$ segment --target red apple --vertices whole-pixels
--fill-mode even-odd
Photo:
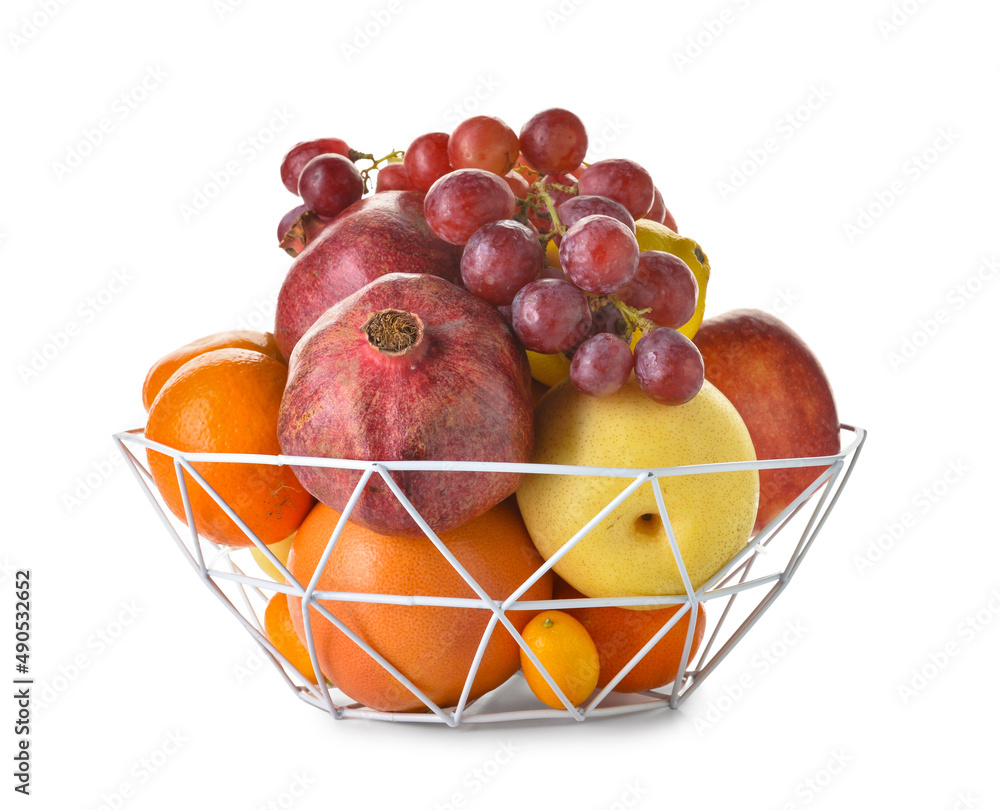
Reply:
[[[328,308],[382,275],[394,272],[433,274],[456,284],[461,284],[460,261],[462,249],[445,243],[431,232],[424,218],[422,195],[411,191],[385,191],[362,199],[347,208],[326,226],[293,261],[278,296],[274,334],[278,346],[286,360],[303,334]]]
[[[831,455],[840,452],[839,420],[831,386],[817,358],[803,340],[781,320],[760,310],[737,309],[704,321],[694,339],[704,358],[706,379],[720,389],[741,415],[750,433],[758,459],[772,459]],[[804,467],[760,471],[760,501],[754,531],[762,529],[823,472],[824,467]]]

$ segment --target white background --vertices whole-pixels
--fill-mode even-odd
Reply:
[[[995,503],[997,281],[985,261],[998,259],[998,6],[981,0],[918,3],[707,0],[662,6],[627,2],[512,2],[496,5],[413,0],[352,4],[193,0],[170,4],[12,0],[0,12],[2,98],[0,252],[4,282],[5,515],[0,563],[0,675],[13,678],[13,567],[31,567],[36,704],[32,732],[33,796],[21,803],[44,807],[292,806],[297,807],[445,807],[458,793],[468,807],[692,807],[1000,806],[995,769],[1000,582]],[[683,232],[696,237],[712,260],[708,315],[743,305],[773,310],[804,337],[821,359],[835,388],[842,420],[869,428],[871,437],[844,496],[788,591],[681,711],[575,724],[448,729],[333,721],[295,699],[272,670],[257,668],[254,643],[198,582],[113,452],[111,433],[143,424],[140,390],[147,367],[165,352],[198,336],[239,326],[269,329],[275,294],[289,260],[274,244],[277,219],[295,203],[277,177],[283,152],[298,140],[339,135],[361,150],[383,153],[480,111],[515,126],[550,105],[568,107],[584,118],[599,156],[629,156],[650,168]],[[14,703],[0,709],[1,790],[11,795]],[[183,208],[234,160],[238,172],[204,209],[185,218]],[[806,629],[792,646],[780,647],[788,622]],[[917,668],[930,673],[925,686],[905,695]],[[107,131],[93,148],[86,137],[104,118]],[[774,666],[759,667],[763,651],[783,649]]]

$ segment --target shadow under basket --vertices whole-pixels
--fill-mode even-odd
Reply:
[[[247,630],[295,694],[305,702],[329,713],[334,719],[359,718],[456,726],[503,721],[575,720],[679,707],[745,636],[791,580],[836,503],[856,463],[866,437],[866,430],[841,424],[842,452],[822,457],[722,463],[648,469],[472,462],[361,461],[282,456],[182,452],[144,438],[141,428],[113,436],[141,488],[179,548],[205,584]],[[667,536],[687,591],[682,595],[523,601],[519,599],[561,554],[552,557],[504,601],[492,600],[431,530],[396,485],[389,473],[402,470],[490,471],[566,475],[608,476],[623,479],[624,490],[565,542],[566,552],[633,492],[646,485],[653,487]],[[361,471],[361,477],[311,582],[299,583],[194,469],[199,461],[328,467]],[[316,590],[316,581],[339,536],[340,529],[370,476],[381,476],[426,535],[462,577],[476,596],[464,598],[401,594],[351,594]],[[817,467],[817,477],[772,522],[756,534],[732,559],[696,590],[691,586],[657,482],[661,477],[756,469]],[[329,612],[320,599],[406,605],[433,605],[489,611],[485,633],[470,667],[461,698],[455,706],[437,706],[400,671]],[[681,605],[674,614],[605,687],[597,690],[577,707],[572,705],[511,625],[507,611],[609,606]],[[398,713],[376,711],[356,703],[323,681],[313,685],[265,638],[262,616],[270,596],[279,591],[302,598],[303,617],[309,627],[310,605],[348,636],[427,706],[426,712]],[[182,471],[226,512],[287,581],[278,584],[257,566],[249,548],[221,547],[204,538],[170,512],[157,491],[139,448],[153,449],[173,459],[186,514],[192,514]],[[468,696],[492,632],[510,632],[555,691],[565,708],[549,709],[533,696],[520,673],[498,688],[473,701]],[[686,615],[690,615],[680,666],[672,682],[656,690],[624,694],[613,691],[616,684]],[[698,611],[705,611],[706,626],[701,647],[692,655]],[[311,632],[306,639],[314,672],[321,672]]]

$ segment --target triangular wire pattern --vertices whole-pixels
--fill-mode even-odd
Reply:
[[[788,584],[843,491],[867,436],[864,429],[841,425],[854,437],[840,453],[830,456],[660,468],[651,470],[478,462],[423,462],[363,461],[241,454],[185,453],[148,440],[139,428],[113,436],[136,480],[182,553],[212,592],[236,617],[299,698],[339,719],[352,717],[456,726],[510,720],[572,719],[580,722],[592,716],[610,716],[666,707],[678,708],[733,649]],[[610,502],[580,528],[552,557],[504,600],[493,600],[461,565],[402,492],[390,473],[399,470],[489,471],[579,475],[604,475],[633,480]],[[335,467],[362,472],[309,584],[299,582],[192,466],[201,461]],[[657,481],[662,477],[743,469],[771,469],[808,466],[824,469],[794,501],[698,590],[692,587]],[[474,599],[392,594],[353,594],[318,591],[316,585],[349,516],[371,475],[379,475],[409,515],[475,594]],[[647,483],[652,489],[686,593],[671,597],[630,597],[565,600],[520,601],[520,596],[607,515]],[[336,618],[320,600],[334,600],[436,605],[483,609],[491,614],[464,683],[461,698],[455,707],[438,707],[390,662]],[[605,686],[575,708],[505,615],[508,610],[610,605],[623,606],[680,604],[674,615]],[[307,645],[314,672],[321,672],[311,629],[314,608],[425,704],[428,713],[382,713],[351,702],[336,703],[323,677],[314,686],[268,642],[247,591],[265,601],[264,591],[281,591],[301,598]],[[493,692],[471,703],[467,700],[484,652],[498,625],[516,641],[563,703],[564,709],[538,709],[536,700],[509,710],[475,712],[475,704],[486,703]],[[285,584],[244,574],[230,555],[238,549],[220,549],[196,533],[188,492],[187,477],[206,492],[287,580]],[[621,700],[613,688],[685,616],[690,616],[680,666],[672,685]],[[186,517],[186,525],[175,519],[158,495],[149,472],[130,448],[154,449],[172,457]],[[751,568],[760,555],[770,553],[773,540],[819,492],[804,530],[779,571],[749,579]],[[689,661],[698,612],[720,598],[725,606],[713,620],[697,662]],[[723,632],[738,598],[746,615],[740,624]],[[213,558],[206,563],[203,542],[216,550]],[[226,594],[234,590],[243,610]],[[756,604],[747,604],[753,591],[758,594]],[[228,563],[228,570],[215,567],[221,559]]]

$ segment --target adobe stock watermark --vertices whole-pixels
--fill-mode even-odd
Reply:
[[[286,788],[259,806],[259,810],[287,810],[306,794],[310,788],[317,784],[317,780],[304,771],[300,773],[293,772],[291,779]]]
[[[69,4],[70,0],[38,0],[33,11],[26,15],[22,15],[16,28],[8,32],[8,41],[15,55],[39,35],[61,12],[63,7]]]
[[[887,41],[909,23],[916,14],[927,4],[928,0],[905,0],[893,4],[888,13],[878,19],[876,24],[883,41]]]
[[[774,296],[769,303],[762,307],[763,311],[771,315],[780,319],[786,317],[788,314],[801,299],[800,293],[792,287],[785,286],[779,288],[774,291]]]
[[[232,673],[236,681],[237,685],[241,686],[263,669],[274,665],[271,659],[264,651],[259,644],[255,644],[253,648],[245,657],[241,662],[232,665]]]
[[[925,147],[909,156],[904,160],[898,173],[889,183],[873,192],[865,203],[859,205],[853,218],[843,223],[842,230],[849,244],[853,245],[876,225],[896,203],[938,163],[942,156],[951,151],[962,136],[951,126],[941,126],[936,132],[934,136]]]
[[[588,128],[588,146],[587,150],[588,162],[593,162],[607,152],[610,148],[628,129],[628,126],[618,115],[604,117],[599,127]]]
[[[271,332],[274,326],[278,299],[281,287],[279,285],[270,293],[261,298],[255,299],[252,303],[252,309],[237,320],[235,328],[246,330]]]
[[[574,16],[578,9],[586,4],[588,0],[559,0],[559,2],[546,8],[544,16],[547,23],[551,31],[555,31],[573,16]]]
[[[480,794],[515,757],[521,749],[510,740],[501,742],[491,756],[465,774],[460,781],[460,787],[450,793],[447,801],[433,804],[434,810],[458,810],[467,806],[470,797]]]
[[[102,792],[97,810],[119,810],[137,794],[138,788],[146,784],[155,776],[160,773],[170,760],[174,758],[191,740],[179,730],[169,730],[152,750],[135,761],[129,769],[127,778],[118,783],[110,792]]]
[[[780,805],[781,810],[793,810],[810,805],[820,796],[827,791],[837,778],[841,776],[854,761],[854,755],[842,748],[828,752],[825,762],[811,774],[798,782],[792,790],[792,798]]]
[[[218,20],[222,21],[228,16],[236,11],[244,5],[244,0],[213,0],[212,7]]]
[[[126,631],[145,610],[133,600],[122,601],[115,616],[86,637],[84,650],[76,654],[73,659],[58,666],[58,672],[48,680],[38,682],[33,695],[32,710],[39,713],[55,704],[103,654],[117,643]]]
[[[897,684],[897,694],[904,706],[909,704],[933,683],[944,670],[983,633],[993,625],[994,621],[1000,614],[1000,588],[991,588],[987,599],[979,608],[963,617],[956,626],[952,636],[947,641],[925,655],[920,663],[912,667],[904,680]]]
[[[783,633],[771,643],[754,654],[750,660],[750,669],[743,672],[737,680],[725,686],[721,695],[712,701],[702,717],[693,718],[695,728],[701,736],[725,717],[747,693],[757,686],[766,675],[797,646],[809,629],[799,620],[787,621]]]
[[[885,558],[918,524],[920,518],[933,510],[972,469],[959,459],[949,461],[944,471],[929,484],[924,486],[911,497],[909,507],[901,512],[893,519],[883,523],[881,532],[875,537],[869,539],[863,552],[856,553],[853,558],[853,565],[858,576],[863,576]]]
[[[135,278],[129,270],[120,268],[112,270],[108,281],[94,293],[89,295],[77,304],[71,317],[53,329],[48,330],[47,334],[41,345],[32,350],[30,356],[18,364],[16,368],[19,377],[24,385],[28,385],[42,374],[68,349],[77,342],[89,327],[101,317],[128,288]]]
[[[127,120],[145,103],[153,92],[160,88],[169,74],[158,64],[146,68],[142,78],[116,96],[105,113],[92,125],[84,127],[76,138],[67,148],[61,159],[52,161],[51,167],[56,180],[61,182],[82,166],[85,161]]]
[[[5,585],[7,581],[13,578],[16,571],[23,567],[11,561],[11,559],[5,556],[0,562],[0,586]]]
[[[742,16],[751,6],[751,0],[733,0],[708,19],[703,19],[698,29],[690,34],[682,45],[672,52],[672,58],[677,71],[682,73],[689,68],[717,42]]]
[[[965,789],[958,792],[951,804],[949,804],[947,810],[973,810],[973,808],[979,807],[982,801],[982,798],[973,794],[971,790]]]
[[[1000,267],[1000,259],[996,253],[990,256],[982,256],[974,270],[961,281],[950,288],[944,296],[942,306],[936,307],[932,313],[918,319],[916,327],[903,337],[898,347],[886,353],[892,371],[897,372],[917,356],[952,320],[955,315],[963,310],[973,299],[977,297],[996,276]]]
[[[725,180],[716,181],[716,187],[723,202],[727,201],[748,183],[747,182],[764,166],[813,119],[814,115],[828,104],[833,95],[825,84],[812,84],[803,99],[784,113],[775,122],[772,133],[755,145],[748,148],[743,158],[731,166]]]
[[[390,0],[384,5],[370,11],[366,19],[361,23],[355,26],[350,36],[341,42],[341,51],[345,60],[348,64],[372,43],[379,36],[403,10],[403,6],[400,0]]]
[[[617,800],[608,806],[608,810],[626,810],[637,806],[649,793],[648,789],[644,787],[637,782],[626,782],[624,787]]]
[[[107,453],[92,461],[87,471],[77,476],[72,483],[62,492],[61,501],[68,515],[72,515],[90,499],[116,471],[125,466],[125,459],[119,448],[115,446]]]
[[[455,127],[465,119],[480,112],[483,104],[491,98],[502,85],[499,81],[495,79],[491,72],[484,75],[480,74],[477,78],[477,83],[468,94],[444,111],[443,116],[444,122],[451,127]]]
[[[239,141],[235,150],[235,155],[224,162],[221,167],[208,172],[207,178],[192,188],[189,199],[178,204],[178,211],[184,224],[189,224],[206,210],[246,167],[254,162],[259,155],[275,142],[277,135],[285,131],[297,116],[284,107],[271,109],[267,122]]]

